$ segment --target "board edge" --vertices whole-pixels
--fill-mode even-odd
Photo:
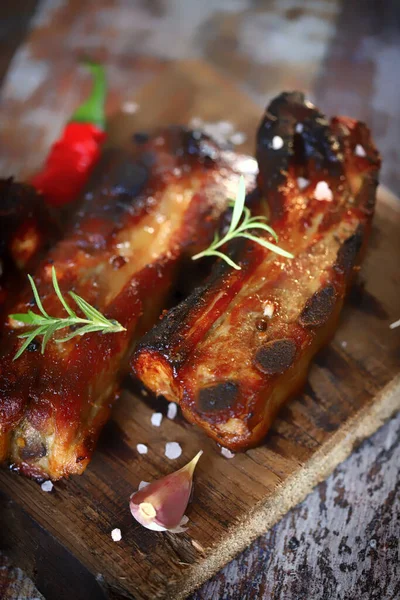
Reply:
[[[400,373],[380,391],[366,406],[350,419],[321,447],[303,467],[300,472],[288,477],[283,484],[279,486],[272,502],[261,503],[255,507],[247,519],[236,525],[232,533],[228,534],[208,556],[199,562],[185,574],[184,586],[169,588],[167,597],[176,600],[183,600],[207,581],[261,535],[265,533],[293,508],[302,502],[320,482],[324,481],[335,469],[349,457],[358,445],[374,433],[400,410]],[[272,504],[277,508],[273,513]]]

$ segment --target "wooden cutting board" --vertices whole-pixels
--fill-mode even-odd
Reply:
[[[359,278],[344,309],[339,329],[331,345],[319,354],[315,360],[304,392],[283,409],[263,445],[229,460],[222,457],[217,446],[179,416],[175,421],[164,419],[160,428],[151,427],[150,418],[155,406],[166,414],[167,403],[144,398],[127,389],[113,411],[112,419],[105,429],[91,464],[83,476],[56,483],[52,493],[44,493],[37,484],[5,470],[0,471],[0,545],[20,567],[25,569],[48,600],[114,598],[145,600],[160,598],[184,598],[299,502],[345,458],[360,441],[373,432],[400,407],[400,329],[390,331],[389,324],[400,317],[399,291],[400,287],[400,211],[395,199],[387,191],[381,191],[369,251]],[[110,119],[112,140],[122,140],[135,131],[166,123],[188,123],[192,117],[200,117],[208,121],[227,120],[248,136],[248,141],[239,149],[251,152],[260,111],[246,96],[202,62],[187,62],[164,68],[154,81],[142,89],[136,99],[140,109],[132,116],[116,114]],[[191,522],[185,534],[156,533],[143,529],[130,516],[128,499],[141,480],[150,481],[185,464],[201,448],[205,452],[196,470],[194,499],[187,512]],[[176,461],[165,459],[164,450],[166,441],[178,441],[184,454]],[[109,532],[118,526],[122,532],[122,542],[114,543]],[[147,455],[137,455],[136,443],[146,443],[150,449]]]

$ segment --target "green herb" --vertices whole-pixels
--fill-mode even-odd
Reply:
[[[217,250],[232,239],[240,237],[248,239],[286,258],[293,258],[292,254],[265,239],[249,233],[249,230],[256,229],[266,231],[278,242],[278,237],[274,230],[264,222],[267,217],[259,216],[252,217],[249,208],[245,206],[245,184],[243,176],[241,175],[236,199],[231,205],[233,208],[232,217],[228,231],[222,239],[216,234],[211,245],[205,250],[192,257],[193,261],[208,256],[216,256],[221,258],[234,268],[240,271],[241,267],[225,254]],[[243,216],[242,222],[240,222]]]
[[[55,332],[73,326],[78,328],[73,330],[70,334],[62,338],[57,339],[55,343],[62,343],[71,339],[76,336],[80,336],[89,333],[99,331],[106,333],[116,333],[126,330],[116,320],[109,320],[77,294],[71,291],[69,293],[86,318],[80,318],[70,307],[62,295],[57,279],[55,268],[52,266],[52,281],[55,292],[57,296],[69,317],[61,318],[51,317],[44,309],[37,289],[32,277],[28,274],[28,278],[31,285],[37,306],[41,314],[37,314],[30,311],[26,313],[14,314],[8,316],[14,320],[35,328],[32,330],[21,334],[17,337],[26,339],[14,357],[15,361],[24,352],[35,337],[42,336],[41,353],[43,354],[48,342]]]

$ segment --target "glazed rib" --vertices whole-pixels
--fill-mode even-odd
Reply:
[[[335,328],[347,288],[360,261],[367,241],[374,209],[376,187],[380,161],[365,125],[346,118],[333,118],[330,123],[299,93],[281,94],[268,107],[257,134],[258,186],[258,207],[252,195],[253,210],[263,212],[263,198],[268,202],[271,224],[279,236],[279,245],[294,254],[294,259],[285,259],[252,242],[243,239],[231,242],[225,250],[242,268],[237,272],[220,259],[208,280],[181,304],[167,313],[160,323],[148,333],[140,343],[132,361],[133,370],[151,390],[179,403],[186,419],[199,425],[221,445],[235,451],[245,449],[262,441],[281,405],[303,385],[311,359],[320,347],[329,340]]]
[[[119,373],[136,338],[153,324],[164,304],[182,259],[209,245],[227,202],[237,187],[239,175],[254,170],[254,161],[220,149],[207,138],[181,128],[168,128],[150,137],[140,134],[123,150],[111,151],[97,169],[99,180],[95,188],[88,192],[71,231],[56,245],[33,275],[45,308],[51,316],[66,316],[51,285],[51,266],[55,266],[61,290],[66,298],[71,289],[111,319],[116,319],[127,331],[115,334],[91,333],[62,344],[49,343],[43,356],[40,352],[40,344],[35,342],[14,362],[13,357],[20,345],[18,323],[8,321],[2,344],[0,363],[0,456],[24,474],[55,479],[74,473],[82,473],[90,459],[98,435],[109,414],[118,386]],[[31,290],[27,287],[9,312],[20,313],[33,308]]]
[[[41,196],[30,186],[16,182],[11,178],[6,179],[0,179],[0,314],[17,274],[32,267],[36,258],[49,247],[60,235],[60,227],[50,215]]]

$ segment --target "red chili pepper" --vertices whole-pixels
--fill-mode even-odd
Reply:
[[[100,156],[100,147],[106,136],[104,131],[105,121],[104,108],[106,89],[106,81],[103,67],[93,63],[86,63],[94,76],[94,85],[90,97],[78,108],[65,128],[60,139],[52,146],[43,169],[34,176],[31,181],[32,185],[43,194],[47,204],[54,206],[62,206],[76,199],[87,180],[91,170]]]

